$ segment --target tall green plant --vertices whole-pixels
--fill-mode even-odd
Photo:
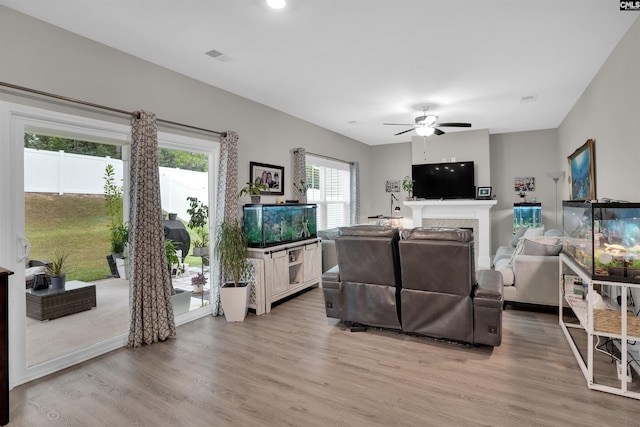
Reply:
[[[104,178],[105,182],[104,186],[105,204],[107,215],[110,221],[110,229],[111,249],[112,253],[120,253],[124,252],[125,246],[128,241],[129,233],[129,228],[127,223],[123,222],[123,187],[117,184],[115,178],[115,171],[113,165],[107,164]]]
[[[201,202],[195,197],[186,197],[190,204],[190,208],[186,210],[190,217],[188,227],[195,231],[200,240],[195,246],[206,247],[208,244],[208,234],[207,224],[209,216],[209,208]]]
[[[122,222],[123,200],[123,188],[115,182],[115,171],[112,164],[107,164],[104,178],[105,182],[104,186],[105,204],[108,218],[110,219],[111,227]]]
[[[248,277],[253,271],[253,264],[247,259],[248,253],[247,246],[243,230],[238,220],[238,218],[230,222],[223,221],[217,231],[214,248],[215,257],[219,261],[221,269],[225,278],[233,280],[234,286],[238,287],[240,282]]]

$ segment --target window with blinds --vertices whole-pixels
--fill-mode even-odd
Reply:
[[[306,168],[307,202],[317,204],[317,228],[321,230],[350,225],[350,163],[342,162],[306,154]]]

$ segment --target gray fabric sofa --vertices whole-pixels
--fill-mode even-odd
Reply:
[[[382,226],[341,227],[335,241],[338,265],[323,274],[323,289],[327,317],[337,318],[349,323],[401,330],[405,332],[459,341],[496,346],[501,344],[502,312],[502,277],[497,271],[483,270],[476,275],[473,248],[473,234],[470,230],[420,228],[403,231],[400,241],[398,229]]]
[[[559,279],[559,254],[562,248],[562,234],[559,230],[551,229],[545,232],[541,229],[529,229],[522,227],[517,230],[512,239],[507,245],[499,247],[493,260],[493,268],[502,274],[504,286],[504,302],[509,302],[551,306],[558,306],[559,297],[558,293]]]

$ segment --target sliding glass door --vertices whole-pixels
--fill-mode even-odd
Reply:
[[[129,285],[126,268],[126,248],[115,244],[118,240],[126,242],[126,230],[128,226],[128,152],[131,126],[1,102],[0,136],[4,150],[0,160],[0,198],[4,201],[0,206],[0,265],[15,272],[10,281],[10,375],[12,387],[126,345],[129,325]],[[161,133],[159,140],[162,147],[175,152],[192,153],[191,157],[204,161],[199,177],[187,179],[190,184],[201,182],[186,192],[213,206],[218,142]],[[188,301],[191,310],[175,317],[178,324],[210,313],[206,293],[202,292]],[[41,274],[61,260],[65,260],[66,284],[60,287]],[[182,257],[181,267],[191,264],[203,274],[207,270],[186,252]],[[192,266],[179,277],[190,288]],[[203,228],[208,237],[212,220]],[[174,211],[176,206],[168,203],[167,211]],[[188,214],[183,214],[182,221],[188,223]]]

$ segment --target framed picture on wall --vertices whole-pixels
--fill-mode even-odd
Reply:
[[[580,147],[573,152],[568,158],[569,179],[570,191],[570,200],[596,200],[595,178],[594,139],[589,139]]]
[[[250,181],[254,183],[261,183],[266,185],[270,189],[267,191],[260,191],[261,195],[284,195],[284,168],[285,167],[255,162],[250,162]]]
[[[535,177],[514,177],[514,188],[516,192],[532,191],[531,192],[535,191]]]
[[[400,188],[401,182],[400,180],[387,180],[386,183],[386,192],[400,192]]]

